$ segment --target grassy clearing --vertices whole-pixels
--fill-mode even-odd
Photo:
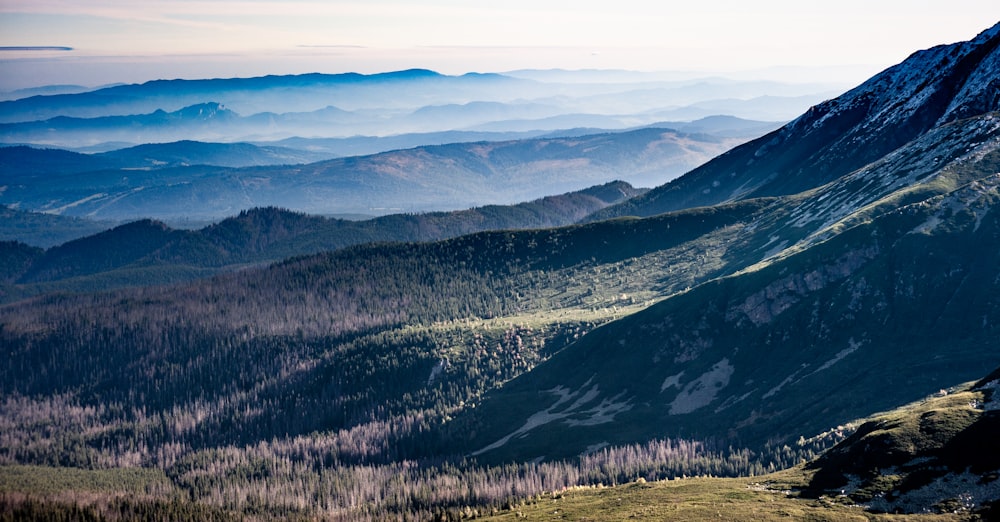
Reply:
[[[805,485],[810,474],[799,468],[757,478],[690,478],[649,483],[639,482],[608,488],[584,488],[544,495],[530,502],[486,519],[500,521],[530,520],[541,521],[568,521],[682,520],[687,521],[713,520],[782,521],[797,520],[820,521],[952,521],[975,520],[974,516],[967,514],[923,515],[896,515],[872,514],[835,498],[801,499],[788,489]]]

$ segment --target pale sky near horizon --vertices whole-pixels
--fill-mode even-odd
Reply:
[[[806,66],[817,79],[830,80],[837,74],[866,76],[898,62],[917,49],[969,39],[1000,20],[1000,3],[995,0],[906,1],[840,0],[836,3],[801,0],[701,0],[697,2],[513,0],[424,0],[416,2],[397,0],[301,0],[282,2],[271,0],[124,0],[0,0],[0,52],[0,91],[50,84],[98,85],[166,78],[204,78],[316,72],[379,72],[422,67],[448,74],[539,68],[728,72]],[[24,50],[36,47],[66,47],[70,50]]]

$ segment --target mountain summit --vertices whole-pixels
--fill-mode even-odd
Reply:
[[[1000,23],[970,41],[934,47],[914,53],[903,62],[886,70],[841,96],[817,105],[780,129],[736,148],[681,177],[638,198],[598,214],[594,219],[626,215],[647,216],[669,211],[755,197],[793,194],[823,185],[878,159],[942,125],[1000,109]]]

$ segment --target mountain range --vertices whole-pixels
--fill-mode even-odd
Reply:
[[[272,207],[253,209],[198,230],[172,229],[163,223],[147,219],[124,224],[100,233],[54,245],[46,250],[26,248],[21,242],[0,243],[0,254],[7,258],[3,280],[21,286],[17,294],[45,291],[52,286],[86,288],[135,285],[138,277],[147,285],[203,277],[211,273],[366,243],[394,241],[432,241],[487,230],[548,228],[573,224],[596,211],[644,192],[624,182],[612,182],[580,191],[509,206],[488,206],[459,211],[416,214],[398,214],[363,220],[349,220],[306,215]],[[8,217],[22,228],[51,229],[29,222],[39,215],[8,210]]]
[[[90,155],[58,150],[13,147],[1,148],[0,204],[23,210],[109,221],[151,218],[188,226],[222,219],[254,207],[275,206],[308,213],[330,215],[357,214],[365,215],[452,210],[492,204],[506,205],[620,180],[639,186],[650,186],[673,177],[745,140],[686,133],[660,128],[643,128],[621,132],[494,142],[476,142],[429,146],[294,165],[293,160],[306,158],[310,153],[250,145],[181,143],[144,146]],[[237,168],[214,166],[207,163],[267,163],[287,158],[288,164]]]
[[[9,358],[0,371],[3,474],[29,484],[58,482],[78,468],[74,486],[96,498],[93,509],[119,513],[170,512],[189,517],[461,518],[540,505],[554,517],[567,488],[700,475],[765,475],[714,497],[747,518],[779,501],[777,516],[853,516],[879,511],[925,512],[961,519],[995,515],[997,488],[995,389],[1000,357],[1000,96],[1000,23],[971,40],[920,51],[838,98],[820,103],[780,129],[731,149],[676,179],[636,194],[620,183],[596,188],[599,208],[566,227],[487,230],[436,241],[370,242],[310,254],[282,240],[316,218],[269,209],[248,212],[213,227],[184,233],[147,220],[44,251],[13,242],[3,249],[11,302],[0,306],[0,340]],[[232,238],[234,262],[253,261],[254,248],[286,259],[161,286],[143,285],[149,273],[135,268],[155,257],[160,272],[188,269],[191,257],[170,257],[180,244],[205,247]],[[601,137],[423,148],[400,156],[331,160],[347,164],[434,154],[468,162],[487,155],[497,165],[537,148],[559,151],[600,146]],[[597,491],[607,503],[628,495],[633,515],[655,514],[643,504],[670,483]],[[653,141],[681,136],[672,130],[638,130],[630,157]],[[72,287],[73,277],[114,274],[99,292]],[[41,282],[52,285],[21,300],[16,295]],[[43,497],[58,510],[69,495]],[[680,480],[676,492],[705,486]]]
[[[120,85],[78,93],[38,95],[0,102],[0,143],[46,147],[111,149],[150,143],[184,140],[267,143],[291,138],[346,139],[357,137],[384,138],[405,134],[416,136],[448,132],[546,132],[583,127],[619,130],[669,121],[690,121],[721,114],[754,120],[786,121],[811,104],[840,92],[841,86],[826,84],[787,84],[704,78],[665,81],[651,75],[624,82],[578,72],[553,79],[521,77],[497,74],[469,74],[451,77],[422,69],[370,75],[348,74],[332,75],[316,74],[204,80],[164,80],[135,85]],[[435,141],[411,142],[408,146],[431,145]],[[358,153],[385,152],[385,148]]]

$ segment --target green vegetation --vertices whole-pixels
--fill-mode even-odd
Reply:
[[[785,472],[779,474],[747,478],[689,478],[652,482],[641,481],[626,485],[607,488],[579,488],[536,496],[495,516],[485,516],[482,520],[511,521],[519,520],[536,521],[575,520],[580,521],[653,520],[699,521],[704,520],[758,521],[785,521],[790,520],[833,521],[952,521],[979,520],[973,514],[899,515],[875,515],[867,513],[855,506],[827,500],[803,499],[775,487],[779,482],[783,487],[801,485],[805,476]]]
[[[174,492],[175,487],[162,470],[143,468],[123,468],[90,470],[77,468],[8,465],[0,467],[0,493],[25,492],[43,496],[67,491],[105,493],[124,493],[134,495],[168,496]]]

